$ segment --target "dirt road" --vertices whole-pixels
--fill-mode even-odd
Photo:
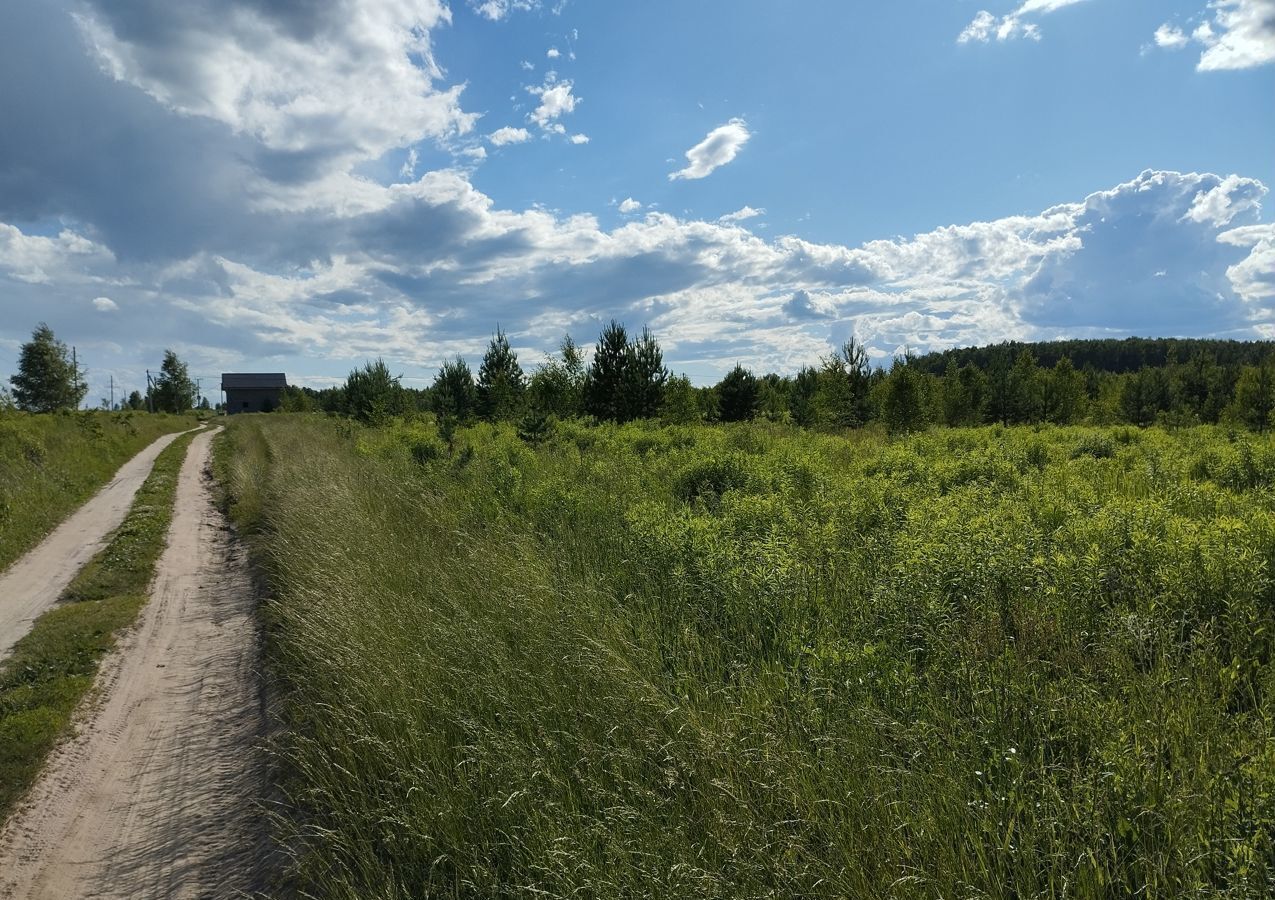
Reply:
[[[244,557],[213,502],[207,466],[212,433],[196,435],[181,471],[168,546],[159,563],[152,597],[138,624],[98,675],[98,705],[83,716],[77,736],[57,752],[24,806],[0,835],[0,897],[58,900],[93,897],[162,898],[231,897],[258,888],[265,826],[254,802],[265,784],[263,755],[256,749],[265,729],[257,667],[259,648],[252,587]]]
[[[83,566],[102,548],[106,539],[123,521],[137,492],[149,474],[159,453],[177,438],[177,433],[159,438],[121,467],[112,480],[57,528],[41,543],[0,574],[0,658],[4,657],[18,640],[28,632],[34,619],[52,605]]]

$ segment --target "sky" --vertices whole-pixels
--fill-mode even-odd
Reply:
[[[1275,0],[787,0],[6,0],[0,6],[0,373],[14,371],[19,348],[41,320],[76,349],[91,382],[87,404],[140,387],[170,347],[186,360],[212,400],[221,371],[286,371],[291,382],[324,387],[379,356],[410,386],[427,386],[442,361],[460,354],[475,366],[495,328],[503,329],[530,370],[568,334],[587,347],[611,318],[656,332],[671,370],[708,385],[736,364],[790,374],[857,336],[881,365],[906,348],[917,352],[1001,341],[1138,335],[1275,338],[1275,219],[1262,208],[1275,181]]]

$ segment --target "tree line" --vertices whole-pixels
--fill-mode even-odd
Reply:
[[[536,435],[550,418],[587,417],[606,422],[656,418],[670,424],[747,421],[758,418],[816,428],[853,428],[879,423],[892,432],[910,432],[934,425],[1100,424],[1169,425],[1232,423],[1264,432],[1275,414],[1275,357],[1271,343],[1200,340],[1067,341],[1036,344],[1011,343],[918,356],[903,353],[888,368],[873,365],[867,349],[855,338],[796,375],[757,374],[739,363],[715,385],[700,387],[666,369],[660,344],[647,327],[636,335],[614,320],[600,333],[591,360],[568,334],[556,352],[528,375],[500,328],[490,341],[476,375],[461,356],[443,363],[428,389],[407,389],[381,359],[351,373],[344,385],[321,390],[292,386],[285,395],[284,409],[320,410],[373,422],[415,411],[432,411],[445,428],[477,420],[515,421],[526,434]],[[1066,350],[1073,350],[1086,362],[1079,368]]]
[[[59,341],[47,323],[40,323],[33,331],[31,340],[21,346],[16,373],[9,380],[11,388],[7,393],[0,390],[0,404],[10,404],[25,412],[42,413],[78,409],[88,394],[88,386],[84,371],[64,342]],[[188,366],[171,350],[166,350],[158,374],[150,379],[146,394],[134,389],[113,408],[124,410],[183,413],[195,408],[209,408],[207,399],[199,397],[197,382],[190,376]],[[103,397],[102,406],[110,409],[111,402]]]

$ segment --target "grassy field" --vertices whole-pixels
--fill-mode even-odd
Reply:
[[[291,885],[315,896],[352,898],[449,897],[1267,897],[1275,894],[1275,670],[1270,663],[1275,620],[1275,444],[1268,438],[1215,430],[976,429],[939,431],[893,441],[867,431],[834,437],[765,426],[674,428],[561,426],[535,447],[489,425],[461,431],[448,449],[427,423],[371,431],[320,418],[276,417],[235,422],[216,451],[233,513],[249,531],[272,584],[267,646],[285,725],[275,747],[286,799],[276,823],[292,854]]]
[[[147,599],[147,590],[166,540],[178,475],[191,438],[186,435],[161,452],[148,479],[138,492],[129,514],[103,550],[81,572],[63,594],[62,603],[37,619],[30,632],[16,644],[11,655],[0,663],[0,823],[34,781],[49,752],[67,734],[74,711],[93,683],[99,660],[114,646],[117,633],[132,623]]]
[[[182,416],[88,412],[69,414],[31,415],[14,412],[0,412],[0,570],[6,567],[34,545],[109,480],[123,463],[161,435],[194,427],[195,416]]]

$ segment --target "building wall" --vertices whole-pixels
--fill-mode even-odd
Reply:
[[[240,413],[276,411],[280,407],[282,392],[280,388],[254,389],[232,388],[226,390],[226,412],[231,415]]]

